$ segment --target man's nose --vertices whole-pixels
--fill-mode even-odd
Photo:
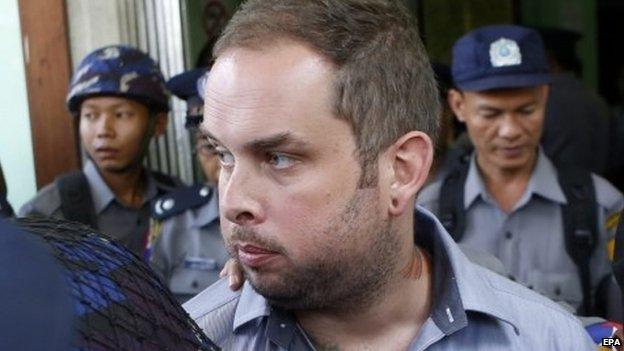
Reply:
[[[220,205],[227,220],[241,226],[246,226],[258,224],[264,221],[265,215],[263,207],[260,199],[263,189],[257,180],[258,176],[242,167],[235,166],[233,170],[229,175],[223,176],[219,179],[219,187]]]
[[[105,113],[100,117],[96,126],[96,135],[99,137],[114,137],[115,133],[114,122],[115,124],[114,117],[109,114]]]
[[[518,122],[516,117],[509,114],[504,116],[500,123],[498,132],[500,137],[507,139],[515,139],[521,135],[521,127]]]

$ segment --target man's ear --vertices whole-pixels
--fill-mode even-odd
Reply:
[[[465,123],[465,98],[463,94],[459,90],[455,89],[449,89],[447,96],[448,103],[453,112],[456,117],[460,122]]]
[[[168,113],[164,112],[159,112],[154,116],[155,120],[154,125],[154,135],[152,136],[157,137],[163,135],[166,131],[167,126],[168,122]]]
[[[428,177],[433,158],[433,147],[431,139],[425,133],[418,131],[413,131],[406,134],[396,141],[390,149],[390,160],[392,167],[392,178],[390,184],[390,198],[391,202],[389,208],[390,215],[395,216],[401,215],[406,210],[412,211],[413,203],[411,200],[422,187]]]

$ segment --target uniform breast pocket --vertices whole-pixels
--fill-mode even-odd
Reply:
[[[527,286],[555,301],[563,301],[575,308],[578,309],[582,302],[582,290],[579,275],[575,273],[549,273],[537,271],[530,272]]]
[[[219,279],[219,273],[222,268],[218,261],[212,258],[186,256],[182,262],[175,268],[172,274],[169,286],[172,292],[177,295],[195,295],[203,290]]]

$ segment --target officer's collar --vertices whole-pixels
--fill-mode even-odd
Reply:
[[[103,211],[116,199],[115,195],[110,188],[104,181],[96,166],[91,160],[87,160],[83,168],[83,171],[88,181],[96,213],[99,214]],[[150,201],[157,196],[158,192],[156,183],[150,173],[146,170],[145,174],[147,183],[145,195],[143,199],[142,205]],[[121,201],[117,200],[121,205]]]
[[[557,179],[557,172],[555,167],[544,153],[541,147],[538,147],[536,165],[532,173],[526,189],[514,208],[514,210],[526,204],[530,199],[531,195],[537,195],[555,202],[562,204],[566,204],[566,199],[560,186]],[[493,202],[490,197],[482,177],[478,169],[476,161],[476,151],[471,156],[469,169],[464,188],[464,209],[468,209],[476,199],[480,196],[487,201]]]
[[[518,332],[517,323],[507,304],[494,294],[491,284],[476,265],[465,256],[437,219],[425,209],[419,206],[415,209],[415,241],[428,251],[432,258],[432,289],[433,303],[430,318],[444,335],[449,335],[464,328],[468,325],[467,311],[480,313],[509,324]],[[291,314],[269,306],[267,300],[259,294],[246,282],[243,287],[233,321],[233,332],[248,323],[260,318],[267,318],[267,337],[279,345],[288,345],[298,329],[295,319]]]

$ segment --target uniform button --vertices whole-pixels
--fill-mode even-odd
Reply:
[[[511,232],[510,233],[509,231],[505,233],[505,238],[508,239],[512,239],[513,236]]]
[[[532,285],[528,285],[528,288],[532,290],[533,290],[533,286]]]
[[[199,285],[197,281],[193,281],[191,285],[193,288],[198,288]]]
[[[554,292],[556,296],[557,294],[557,296],[561,295],[561,290],[559,286],[557,287],[556,287]]]
[[[508,275],[508,279],[513,280],[511,281],[516,281],[515,277],[512,275]]]

